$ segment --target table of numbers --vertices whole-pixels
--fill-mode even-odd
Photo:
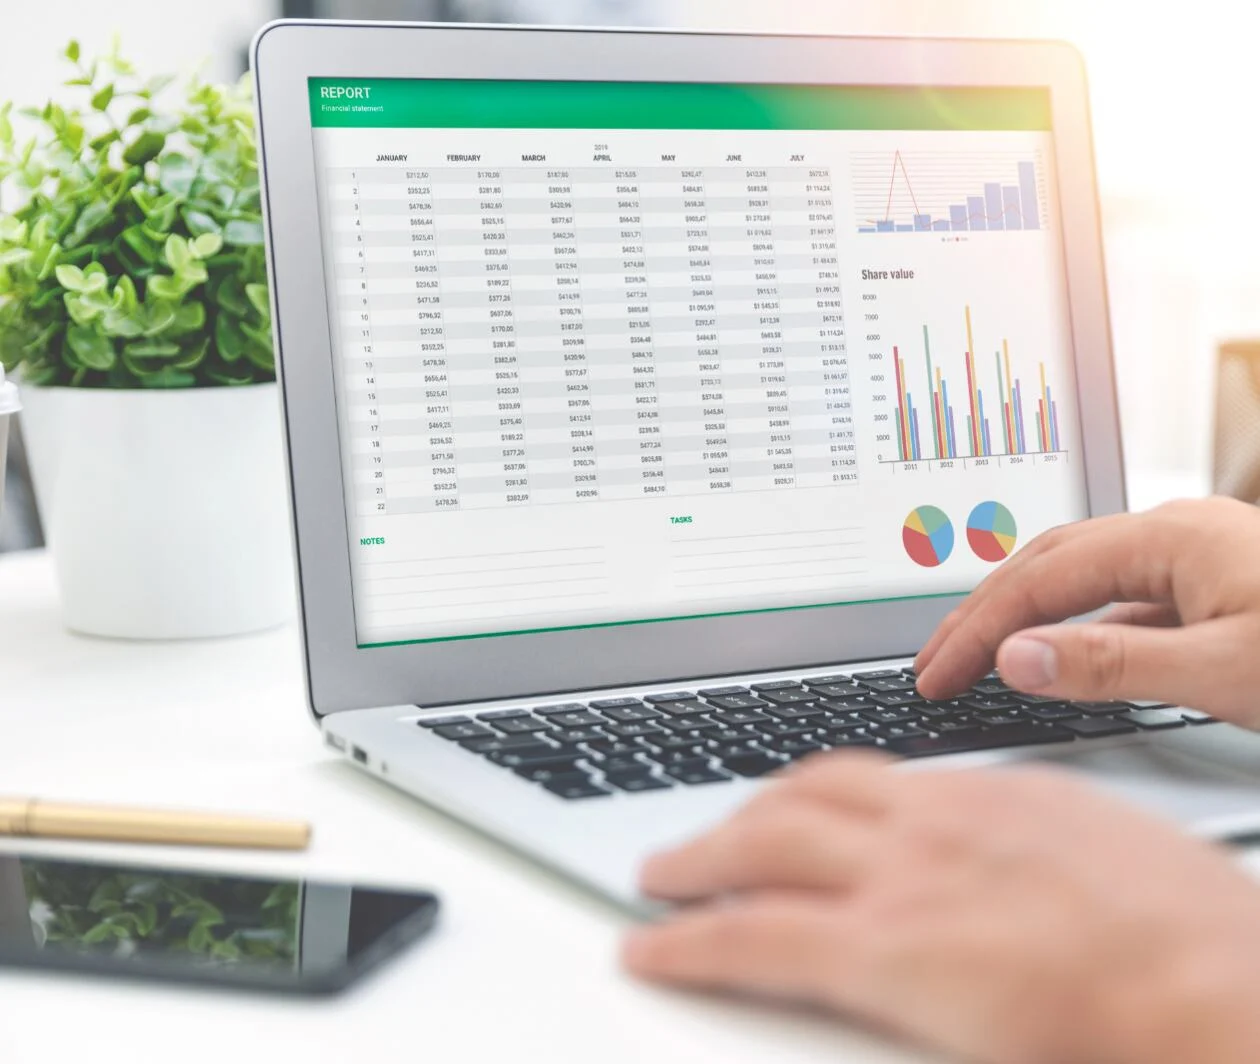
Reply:
[[[326,176],[335,273],[334,317],[358,513],[384,515],[739,492],[771,492],[857,480],[830,169],[801,166],[545,166],[380,166],[329,169]]]

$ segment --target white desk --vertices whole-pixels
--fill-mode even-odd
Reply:
[[[852,1033],[830,1020],[644,988],[621,975],[614,961],[623,918],[570,886],[326,754],[304,709],[296,631],[292,627],[257,637],[200,643],[132,644],[72,637],[60,625],[50,563],[41,553],[0,557],[0,792],[309,817],[316,826],[315,846],[304,856],[281,856],[107,848],[110,856],[158,858],[263,871],[308,872],[433,887],[446,903],[440,931],[344,999],[316,1004],[45,976],[0,974],[0,1060],[7,1064],[127,1061],[338,1061],[414,1060],[439,1064],[490,1064],[502,1060],[643,1064],[837,1061],[877,1064],[924,1060]],[[1143,484],[1133,497],[1143,507],[1196,484]]]
[[[444,899],[439,932],[344,998],[313,1003],[29,974],[0,974],[0,1062],[15,1064],[271,1061],[466,1064],[600,1061],[604,1064],[856,1062],[878,1064],[924,1060],[851,1033],[829,1020],[646,988],[621,975],[614,959],[625,919],[569,885],[326,754],[304,708],[298,644],[294,627],[255,637],[199,643],[136,644],[72,637],[60,625],[50,563],[38,552],[0,557],[0,792],[308,817],[316,826],[315,843],[307,855],[230,854],[109,847],[95,852],[265,871],[306,872],[433,887]],[[86,855],[93,847],[45,844],[43,848]]]

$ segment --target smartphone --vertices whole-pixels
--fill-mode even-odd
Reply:
[[[422,936],[434,925],[440,903],[432,893],[372,888],[311,880],[277,879],[185,869],[118,865],[0,853],[0,966],[78,972],[301,994],[331,994],[343,989]]]

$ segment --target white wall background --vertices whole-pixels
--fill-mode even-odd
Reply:
[[[1214,346],[1224,336],[1260,333],[1260,211],[1252,208],[1254,174],[1260,171],[1260,139],[1250,118],[1259,93],[1254,86],[1254,42],[1260,29],[1260,10],[1243,0],[1202,0],[1166,15],[1167,6],[1134,0],[636,0],[549,0],[518,0],[523,19],[606,22],[618,10],[628,19],[694,26],[852,33],[1062,37],[1081,47],[1090,69],[1124,423],[1130,467],[1141,474],[1155,469],[1203,475],[1209,466]],[[65,74],[55,59],[68,36],[77,36],[88,50],[106,46],[113,31],[122,32],[127,53],[148,70],[186,69],[203,62],[208,76],[230,77],[253,30],[279,7],[268,0],[48,0],[0,0],[0,98],[41,103]]]

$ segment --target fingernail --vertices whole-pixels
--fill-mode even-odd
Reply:
[[[1058,678],[1057,652],[1051,644],[1038,639],[1027,637],[1013,637],[1001,647],[998,666],[1004,682],[1020,690],[1032,692],[1049,687]]]

